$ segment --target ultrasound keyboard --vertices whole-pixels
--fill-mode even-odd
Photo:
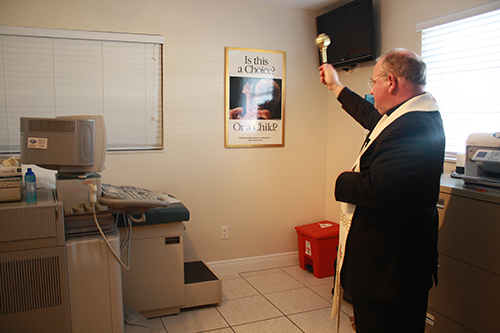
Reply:
[[[131,186],[117,186],[109,184],[101,184],[102,194],[100,200],[100,204],[108,206],[118,212],[129,214],[137,214],[142,213],[152,208],[165,207],[169,204],[169,196],[166,194],[153,192],[142,188]]]

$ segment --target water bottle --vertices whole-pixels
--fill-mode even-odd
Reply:
[[[36,181],[36,177],[31,168],[28,168],[24,178],[25,182],[25,199],[26,203],[35,203],[37,202]]]

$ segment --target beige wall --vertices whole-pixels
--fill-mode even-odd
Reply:
[[[183,201],[190,211],[191,219],[186,224],[186,260],[214,261],[296,251],[297,245],[295,226],[324,219],[325,204],[326,150],[326,94],[317,77],[317,52],[314,42],[316,36],[314,12],[227,0],[69,0],[0,0],[0,24],[14,26],[158,34],[165,36],[164,57],[164,102],[165,152],[140,154],[108,154],[102,181],[117,184],[128,184],[171,193]],[[285,148],[224,149],[224,50],[225,46],[286,51]],[[220,226],[229,226],[229,240],[220,240]]]
[[[191,219],[186,225],[186,260],[214,261],[296,251],[297,241],[294,226],[326,219],[338,221],[338,206],[331,194],[336,176],[352,164],[363,138],[363,131],[341,111],[332,93],[327,93],[317,78],[317,51],[313,41],[316,35],[314,12],[227,0],[43,0],[0,0],[0,25],[66,29],[158,34],[165,36],[164,59],[164,102],[165,148],[161,153],[109,154],[102,181],[117,184],[128,184],[171,193],[183,201],[191,212]],[[224,149],[224,46],[286,51],[285,148]],[[379,40],[383,51],[399,46],[420,50],[419,34],[415,32],[415,23],[484,3],[490,0],[374,0]],[[360,94],[369,93],[365,81],[371,76],[372,62],[361,65],[358,73],[341,73],[342,81]],[[229,240],[220,240],[220,226],[229,226]]]

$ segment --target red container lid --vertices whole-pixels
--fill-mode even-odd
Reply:
[[[339,235],[339,224],[329,221],[320,221],[322,222],[317,222],[305,225],[294,227],[297,231],[309,237],[316,239],[322,239],[336,237]]]

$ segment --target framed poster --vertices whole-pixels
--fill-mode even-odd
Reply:
[[[284,107],[285,85],[285,52],[279,51],[260,50],[225,47],[225,147],[284,147]]]

